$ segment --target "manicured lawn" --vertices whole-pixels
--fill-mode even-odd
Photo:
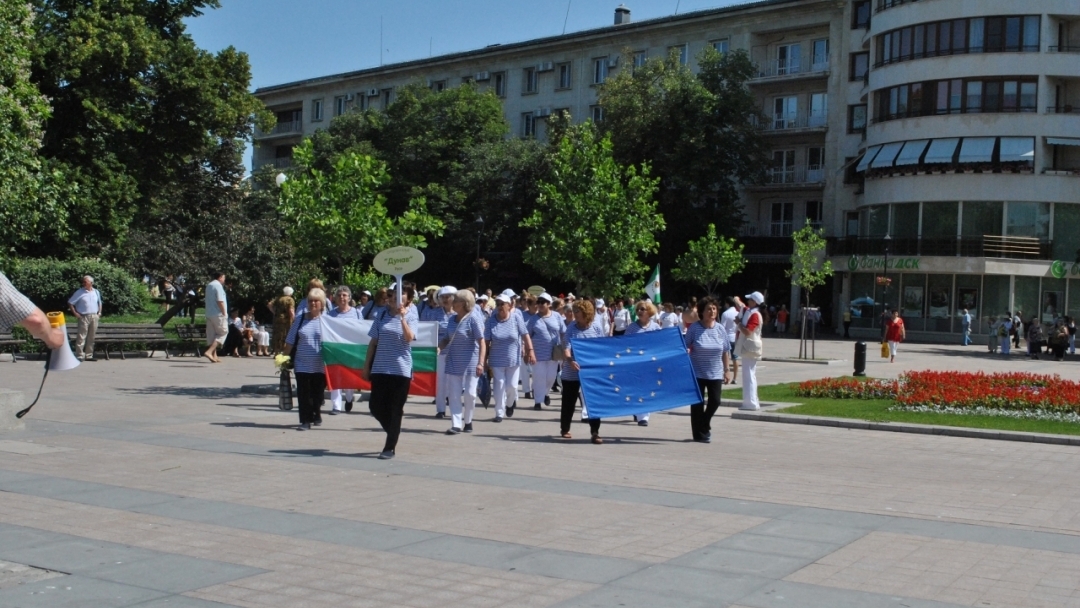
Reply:
[[[105,315],[101,318],[100,323],[133,324],[149,324],[156,323],[157,319],[165,312],[155,306],[152,310],[122,315]],[[185,316],[175,315],[166,325],[167,328],[178,324],[190,324],[190,318]],[[198,308],[196,318],[197,321],[205,322],[201,307]]]
[[[832,399],[798,397],[794,391],[795,383],[759,387],[758,396],[763,401],[798,403],[801,404],[778,411],[781,413],[814,416],[847,418],[879,422],[898,422],[1012,431],[1075,435],[1080,435],[1080,424],[1053,421],[1027,420],[989,416],[946,414],[900,411],[887,411],[892,404],[892,400]],[[741,399],[741,387],[722,391],[725,399]]]

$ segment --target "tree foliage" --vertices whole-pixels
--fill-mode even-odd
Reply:
[[[385,191],[392,182],[385,163],[370,156],[354,152],[346,152],[335,157],[328,172],[316,167],[312,141],[308,140],[294,150],[294,161],[299,168],[281,187],[278,210],[285,223],[285,231],[301,259],[334,269],[337,278],[342,279],[349,264],[368,265],[375,254],[389,247],[405,245],[420,248],[426,247],[426,235],[440,235],[443,228],[442,222],[428,213],[423,197],[414,198],[403,212],[395,216],[388,210]]]
[[[795,244],[791,258],[791,269],[784,272],[791,278],[792,284],[802,289],[805,299],[806,306],[810,307],[810,296],[813,289],[824,284],[828,278],[833,275],[833,269],[831,261],[824,258],[826,247],[823,229],[816,229],[808,224],[791,235]],[[802,319],[800,350],[800,357],[803,356],[806,337],[806,327],[807,315],[803,314]]]
[[[736,243],[735,238],[726,238],[717,234],[715,225],[710,223],[705,235],[687,244],[687,251],[679,256],[677,260],[678,266],[672,269],[672,276],[678,280],[699,285],[709,294],[716,294],[718,286],[728,281],[731,276],[742,271],[747,263],[743,255],[744,245]]]
[[[739,185],[760,180],[768,163],[768,149],[756,124],[760,114],[757,102],[745,84],[755,70],[745,51],[734,51],[721,55],[710,47],[697,56],[698,74],[679,62],[677,54],[647,61],[644,66],[623,70],[600,87],[599,100],[605,114],[600,128],[612,138],[615,159],[623,165],[649,164],[659,179],[659,207],[668,224],[661,245],[662,263],[670,265],[685,243],[701,235],[706,224],[714,223],[724,235],[733,236],[743,222],[739,194]],[[623,65],[631,64],[627,55]]]
[[[521,224],[530,231],[523,260],[545,276],[574,283],[576,291],[587,294],[608,295],[636,293],[642,276],[649,270],[640,257],[656,252],[658,245],[654,234],[664,229],[664,220],[657,212],[657,204],[654,198],[658,179],[650,177],[649,165],[624,167],[615,161],[610,137],[599,137],[591,122],[569,128],[553,144],[550,181],[539,183],[540,195],[535,208]]]

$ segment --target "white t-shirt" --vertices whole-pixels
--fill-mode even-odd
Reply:
[[[719,321],[721,325],[728,334],[729,343],[734,344],[737,335],[736,322],[739,316],[738,310],[733,306],[725,310],[721,315]]]
[[[608,308],[596,310],[594,325],[600,328],[604,336],[609,336],[611,333],[611,326],[608,314]]]
[[[678,324],[678,315],[673,312],[663,312],[660,316],[660,324],[662,328],[676,327]]]
[[[621,308],[615,311],[613,324],[614,328],[614,331],[625,331],[631,321],[630,311],[625,308]]]
[[[80,314],[98,314],[101,307],[102,299],[99,291],[95,288],[88,289],[80,288],[69,298],[68,303],[74,306],[75,310]]]

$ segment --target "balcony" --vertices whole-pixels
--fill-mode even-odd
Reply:
[[[749,187],[753,189],[778,189],[789,188],[820,187],[824,185],[826,172],[822,165],[811,165],[809,166],[793,166],[769,169],[766,173],[765,181],[761,184]]]
[[[787,223],[788,231],[788,236],[779,236],[775,237],[765,236],[739,236],[738,243],[744,246],[743,255],[748,263],[763,264],[790,264],[790,259],[794,249],[794,242],[790,235],[791,223]],[[756,232],[751,224],[748,230],[744,229],[742,233]]]
[[[295,135],[302,135],[303,131],[303,125],[302,120],[295,120],[291,121],[278,122],[273,129],[267,132],[260,130],[256,130],[255,139],[263,139]]]
[[[776,60],[759,67],[757,75],[751,79],[750,83],[761,83],[781,80],[785,81],[794,79],[817,78],[826,78],[829,74],[830,67],[827,61],[814,63],[808,66],[804,65],[798,60]]]
[[[977,257],[1046,260],[1052,259],[1052,242],[1048,239],[1026,237],[985,235],[976,237],[944,238],[891,238],[887,240],[881,237],[848,237],[832,239],[828,244],[828,255],[833,257],[857,255],[884,255],[887,246],[889,255],[940,257]]]
[[[827,114],[823,111],[815,111],[808,113],[800,112],[796,114],[781,114],[775,115],[761,126],[767,134],[788,134],[794,132],[806,131],[810,132],[817,131],[824,132],[827,128]]]
[[[1063,46],[1048,46],[1048,52],[1075,53],[1080,53],[1080,45],[1067,45]]]

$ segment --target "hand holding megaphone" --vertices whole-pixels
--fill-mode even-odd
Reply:
[[[34,407],[40,397],[45,381],[50,370],[61,371],[71,370],[80,365],[80,361],[74,355],[66,338],[66,324],[63,312],[52,312],[45,314],[54,332],[60,331],[62,336],[59,345],[50,350],[41,384],[33,402],[29,406],[17,413],[16,417],[21,419]]]

